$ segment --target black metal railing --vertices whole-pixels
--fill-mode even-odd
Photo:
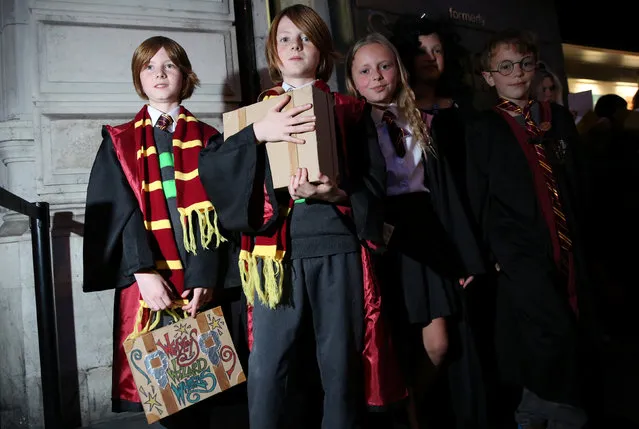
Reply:
[[[44,429],[62,429],[62,413],[61,404],[59,359],[55,310],[55,300],[53,284],[50,230],[50,217],[49,204],[44,202],[31,203],[0,187],[0,205],[12,211],[28,216],[30,220],[35,288],[36,307],[39,345],[44,418]]]

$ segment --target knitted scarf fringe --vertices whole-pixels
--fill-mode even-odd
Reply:
[[[261,303],[271,309],[275,309],[282,299],[283,291],[283,277],[284,270],[282,261],[271,257],[256,256],[246,251],[241,251],[238,263],[243,290],[249,304],[253,306],[256,294]],[[260,275],[259,268],[260,262],[262,265],[262,275]]]

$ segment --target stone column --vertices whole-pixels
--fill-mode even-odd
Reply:
[[[4,369],[0,374],[0,427],[28,427],[34,421],[40,420],[40,411],[42,402],[38,377],[34,370],[38,366],[38,353],[35,323],[33,284],[33,274],[28,219],[24,216],[0,209],[0,315],[0,342],[0,360]],[[0,62],[2,66],[0,74],[0,174],[0,186],[28,200],[33,200],[36,195],[34,176],[35,161],[30,76],[32,72],[30,43],[33,39],[30,33],[28,2],[17,0],[0,0]]]
[[[35,159],[33,147],[33,129],[30,121],[6,121],[0,123],[0,163],[4,169],[5,178],[0,184],[4,188],[25,199],[32,200],[35,196],[34,169]],[[2,209],[2,220],[0,224],[0,237],[7,236],[19,236],[26,232],[28,225],[28,219],[22,215]]]

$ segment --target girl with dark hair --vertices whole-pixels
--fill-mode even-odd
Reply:
[[[472,114],[472,91],[469,85],[464,83],[464,69],[462,61],[466,53],[459,43],[459,37],[448,28],[446,24],[426,18],[404,16],[396,21],[391,39],[409,73],[409,83],[415,95],[417,105],[441,155],[446,159],[450,166],[457,186],[460,191],[465,190],[465,137],[464,128],[465,117]]]
[[[439,186],[432,195],[450,196],[459,193],[461,206],[449,223],[450,230],[454,232],[461,221],[472,217],[466,190],[466,124],[474,115],[472,87],[465,82],[466,73],[463,61],[468,52],[461,46],[459,37],[446,22],[432,20],[426,17],[402,16],[395,22],[391,38],[408,72],[410,87],[414,93],[417,106],[438,154],[438,160],[429,159],[427,163],[437,165],[438,169],[447,173],[434,180],[429,176],[429,181]],[[458,310],[447,318],[446,331],[437,333],[437,337],[446,336],[449,350],[446,362],[446,374],[451,392],[452,404],[459,425],[470,424],[474,427],[485,427],[488,419],[484,379],[495,365],[491,346],[493,328],[490,309],[494,299],[489,291],[494,289],[491,274],[480,276],[468,290],[455,294]],[[472,247],[477,241],[477,226],[472,223],[473,230],[460,244],[464,247]],[[438,390],[433,386],[432,391]]]
[[[464,69],[462,61],[467,52],[459,42],[459,36],[452,31],[447,24],[424,17],[404,16],[397,20],[393,28],[391,40],[398,50],[401,59],[409,71],[410,84],[415,93],[418,103],[430,102],[430,107],[447,98],[455,99],[467,97],[472,93],[470,87],[464,83]]]

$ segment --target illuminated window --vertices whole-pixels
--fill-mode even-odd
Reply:
[[[591,90],[593,95],[593,105],[602,95],[611,94],[615,94],[620,96],[628,102],[628,106],[632,107],[632,99],[637,91],[638,87],[637,83],[625,82],[617,82],[601,81],[589,79],[575,78],[569,78],[567,79],[570,92],[574,93]]]

